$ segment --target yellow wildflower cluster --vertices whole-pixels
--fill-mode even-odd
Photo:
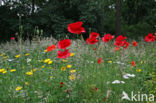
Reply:
[[[25,56],[29,56],[30,54],[31,53],[26,53]]]
[[[10,72],[15,72],[17,70],[15,69],[11,69]]]
[[[16,91],[20,91],[22,88],[23,87],[20,86],[16,87]]]
[[[64,71],[66,70],[66,67],[62,66],[64,67],[61,67],[61,70]]]
[[[0,71],[0,73],[6,74],[7,72],[8,71],[3,68],[1,68]]]
[[[19,55],[21,54],[17,55],[14,57],[18,58],[22,55]]]
[[[75,53],[70,53],[70,55],[71,57],[75,55]]]
[[[73,65],[67,65],[67,67],[69,70],[72,66]]]
[[[54,62],[52,60],[48,58],[49,59],[45,59],[44,62],[44,63],[51,64]]]

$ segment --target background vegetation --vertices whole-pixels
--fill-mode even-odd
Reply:
[[[85,25],[85,28],[88,28],[86,36],[87,37],[90,31],[99,32],[102,36],[105,33],[119,34],[123,34],[127,36],[134,37],[144,36],[146,34],[150,32],[155,32],[156,14],[156,0],[2,0],[0,8],[0,39],[5,41],[19,32],[19,25],[22,25],[23,33],[23,37],[31,37],[38,33],[43,34],[43,36],[52,36],[58,39],[65,38],[63,37],[67,36],[71,37],[71,34],[68,34],[67,29],[67,25],[72,22],[83,21]],[[116,24],[117,20],[117,12],[116,14],[117,9],[116,4],[120,2],[119,8],[122,9],[118,11],[121,13],[120,20],[121,28],[117,28]],[[116,29],[121,29],[120,33],[116,33]],[[20,16],[22,20],[20,24],[19,22]],[[71,38],[76,38],[76,36],[74,37]]]

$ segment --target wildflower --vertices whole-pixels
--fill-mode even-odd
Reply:
[[[120,84],[120,83],[124,84],[126,82],[123,81],[115,80],[111,83],[114,84]]]
[[[61,49],[65,49],[71,45],[71,40],[69,39],[63,39],[65,40],[60,40],[57,45],[58,48]]]
[[[15,40],[15,37],[12,37],[9,39],[14,40]]]
[[[93,45],[99,41],[98,39],[91,37],[93,38],[87,38],[86,43],[87,41],[87,44]]]
[[[70,53],[70,57],[74,56],[76,54],[74,53]]]
[[[57,54],[58,54],[57,58],[59,58],[63,59],[69,57],[70,55],[69,49],[67,49],[63,51],[58,51]]]
[[[29,85],[30,83],[29,82],[25,82],[25,85]]]
[[[63,87],[63,82],[60,82],[60,87]]]
[[[111,59],[109,62],[108,60],[108,63],[112,63]]]
[[[73,65],[67,65],[67,67],[69,70],[72,66]]]
[[[25,56],[29,56],[30,54],[31,53],[26,53]]]
[[[31,72],[36,72],[37,69],[35,68],[31,70],[33,71]]]
[[[27,63],[31,62],[31,59],[29,58],[27,58]]]
[[[0,71],[1,73],[6,70],[3,68],[1,68]]]
[[[114,47],[114,51],[117,51],[121,48],[118,47]]]
[[[145,38],[145,42],[154,42],[155,40],[155,36],[151,33],[149,33]]]
[[[61,70],[64,71],[66,70],[66,67],[61,67]]]
[[[75,80],[76,78],[76,76],[74,75],[72,75],[70,76],[69,77],[70,80]]]
[[[143,70],[139,68],[135,70],[137,71],[135,72],[141,72]]]
[[[50,46],[45,50],[49,51],[52,51],[56,49],[56,46],[54,44]]]
[[[42,69],[45,68],[45,65],[42,65],[41,67]]]
[[[5,56],[5,54],[3,53],[1,53],[0,56]]]
[[[68,60],[63,59],[62,61],[64,62],[68,62]]]
[[[10,72],[15,72],[17,70],[15,69],[11,69]]]
[[[90,38],[98,38],[99,37],[99,33],[93,32],[92,31],[89,37]]]
[[[124,74],[123,77],[125,79],[129,79],[129,77],[135,77],[135,75],[133,74],[131,74],[127,73],[129,74]]]
[[[96,47],[94,49],[96,52]]]
[[[47,53],[49,51],[45,50],[44,49],[44,53]]]
[[[18,58],[22,55],[19,55],[21,54],[17,55],[14,57]]]
[[[2,57],[5,59],[6,59],[9,57],[7,56]]]
[[[22,88],[23,87],[20,86],[16,87],[16,91],[20,91]]]
[[[5,70],[1,73],[6,74],[7,72],[7,70]]]
[[[30,72],[26,72],[26,75],[30,76],[33,75],[33,71],[28,71]]]
[[[45,63],[47,63],[52,60],[48,58],[49,59],[45,59],[44,62]]]
[[[133,40],[132,45],[136,47],[138,45],[136,41],[134,41]]]
[[[131,64],[132,66],[136,66],[136,65],[135,61],[132,61]]]
[[[49,63],[47,64],[52,64],[54,62],[51,60],[47,62]]]
[[[139,63],[143,64],[143,61],[142,61]]]
[[[75,70],[71,70],[70,73],[75,73],[77,71]]]
[[[80,21],[77,22],[73,23],[72,23],[68,25],[68,28],[67,28],[70,33],[78,34],[85,33],[86,32],[84,28],[83,26],[82,28],[82,24],[84,24]]]
[[[102,61],[102,58],[101,57],[97,59],[99,60],[97,61],[99,65]]]
[[[106,36],[105,34],[103,38],[102,36],[102,41],[107,43],[108,42],[114,38],[114,35],[109,34],[106,34]]]
[[[50,79],[54,78],[52,77],[54,76],[50,76]]]

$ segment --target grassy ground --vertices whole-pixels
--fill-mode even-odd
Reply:
[[[63,60],[57,58],[57,49],[51,52],[44,52],[47,46],[58,43],[53,39],[50,38],[39,41],[33,41],[30,46],[29,41],[22,42],[22,45],[18,45],[18,43],[12,42],[5,43],[0,45],[0,82],[0,103],[104,103],[133,103],[136,101],[121,100],[123,91],[125,91],[131,99],[131,93],[132,91],[137,94],[139,93],[148,94],[150,93],[150,89],[146,86],[145,82],[149,79],[149,74],[155,69],[156,65],[156,43],[146,43],[142,40],[139,42],[137,47],[130,46],[125,50],[114,51],[114,41],[107,43],[100,42],[100,43],[93,46],[86,44],[79,40],[76,41],[72,41],[72,44],[69,48],[71,52],[75,53],[75,55]],[[127,79],[123,78],[123,75],[127,74],[127,73],[136,75],[134,77],[130,77]],[[126,83],[113,84],[112,82],[116,80],[123,81]],[[102,59],[102,63],[98,65],[97,61],[100,56]],[[131,64],[132,60],[136,62],[136,66],[132,66]],[[46,62],[47,58],[51,59],[52,63]],[[96,46],[97,50],[93,50]],[[26,55],[26,53],[30,53]],[[77,70],[73,71],[70,70]]]

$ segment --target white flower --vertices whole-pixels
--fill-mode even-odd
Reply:
[[[122,100],[125,99],[130,100],[130,98],[129,98],[127,93],[124,91],[122,93]]]
[[[8,59],[9,62],[13,61],[15,59]]]
[[[126,82],[122,81],[116,80],[111,83],[113,84],[120,84],[120,83],[124,84]]]
[[[134,76],[136,75],[132,74],[126,73],[128,74],[124,74],[123,77],[125,79],[129,79],[129,77],[136,77]]]
[[[115,62],[118,64],[124,65],[124,63],[122,63],[119,61]]]
[[[27,63],[31,62],[31,59],[29,58],[27,58]]]

